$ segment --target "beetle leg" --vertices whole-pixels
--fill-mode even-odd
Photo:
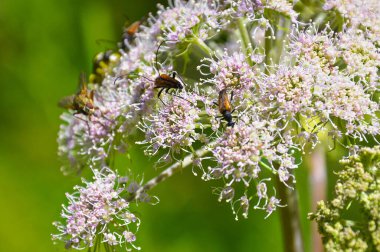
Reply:
[[[158,93],[157,97],[160,98],[161,94],[165,88],[161,88],[159,92]]]
[[[160,97],[162,92],[163,92],[165,88],[161,88],[160,91],[159,91],[157,96],[160,101],[165,105],[166,105]]]

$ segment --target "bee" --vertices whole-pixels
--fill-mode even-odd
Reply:
[[[119,48],[125,51],[129,50],[128,49],[128,45],[132,43],[133,42],[135,38],[135,34],[136,34],[142,22],[143,21],[136,21],[124,29],[122,36],[122,40],[120,44],[119,42]]]
[[[235,109],[232,110],[231,102],[233,97],[233,92],[231,92],[231,94],[230,98],[228,98],[227,89],[224,89],[219,92],[218,104],[217,105],[221,114],[221,116],[217,116],[216,118],[220,118],[225,120],[226,122],[227,120],[227,126],[233,127],[236,124],[232,120],[233,117],[232,114],[235,110]]]
[[[106,74],[110,72],[112,68],[112,66],[117,64],[120,58],[120,54],[119,53],[112,50],[106,50],[108,51],[97,53],[93,59],[93,67],[92,72],[90,76],[89,81],[91,83],[101,84]]]
[[[67,96],[61,99],[58,104],[61,107],[66,109],[70,109],[75,111],[73,115],[81,114],[87,116],[91,122],[91,117],[95,112],[98,108],[94,106],[94,90],[88,91],[87,86],[86,79],[86,75],[83,73],[81,73],[79,79],[79,83],[80,89],[76,94],[69,96]],[[82,118],[76,117],[77,118],[83,120]]]

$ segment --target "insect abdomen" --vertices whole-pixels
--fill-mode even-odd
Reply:
[[[177,80],[173,78],[168,75],[164,74],[161,74],[160,76],[155,79],[155,87],[158,88],[180,88],[182,87],[181,83]]]

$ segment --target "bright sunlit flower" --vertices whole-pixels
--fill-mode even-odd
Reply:
[[[67,206],[63,206],[62,217],[66,220],[62,222],[55,222],[54,224],[58,229],[60,233],[52,235],[53,239],[65,242],[67,248],[83,249],[87,247],[94,247],[95,248],[101,244],[105,247],[114,246],[118,245],[124,247],[128,250],[131,248],[140,249],[133,244],[136,239],[135,234],[140,225],[140,221],[134,214],[130,212],[129,203],[121,196],[126,189],[118,186],[118,179],[115,173],[107,169],[102,171],[94,170],[94,181],[90,182],[84,181],[85,186],[74,186],[75,192],[71,194],[66,194],[69,203]]]
[[[172,0],[167,8],[158,4],[158,11],[143,21],[126,45],[118,50],[119,59],[112,64],[100,85],[93,85],[95,112],[92,116],[64,113],[58,139],[58,154],[64,162],[64,173],[77,172],[91,166],[95,172],[93,182],[85,182],[85,187],[75,187],[77,193],[67,196],[70,202],[63,212],[66,223],[56,225],[62,233],[53,237],[65,241],[68,247],[79,248],[97,246],[98,242],[114,247],[125,243],[127,248],[134,247],[136,227],[140,221],[129,210],[130,203],[144,201],[140,198],[148,190],[183,167],[192,165],[195,176],[200,170],[203,181],[215,180],[219,185],[213,190],[219,200],[230,204],[237,220],[240,215],[246,218],[251,210],[259,209],[269,216],[279,208],[288,205],[277,193],[275,179],[285,188],[293,190],[296,179],[294,171],[316,145],[328,143],[332,152],[337,144],[355,154],[359,147],[378,140],[380,128],[379,114],[380,24],[378,0],[371,0],[364,4],[358,0],[328,0],[315,6],[307,6],[307,1],[267,0],[186,1]],[[122,196],[124,189],[116,183],[118,176],[113,165],[115,154],[128,152],[129,146],[142,145],[145,154],[169,168],[143,186],[138,185],[129,191],[130,197]],[[111,169],[106,172],[102,169],[105,165]]]

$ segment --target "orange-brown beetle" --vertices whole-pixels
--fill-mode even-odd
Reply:
[[[230,98],[228,98],[227,89],[224,89],[219,92],[218,104],[219,111],[222,115],[217,117],[217,118],[221,118],[227,121],[227,126],[233,127],[236,124],[232,120],[233,117],[232,114],[235,110],[234,108],[232,111],[231,101],[233,97],[233,92],[231,92],[231,94]]]

